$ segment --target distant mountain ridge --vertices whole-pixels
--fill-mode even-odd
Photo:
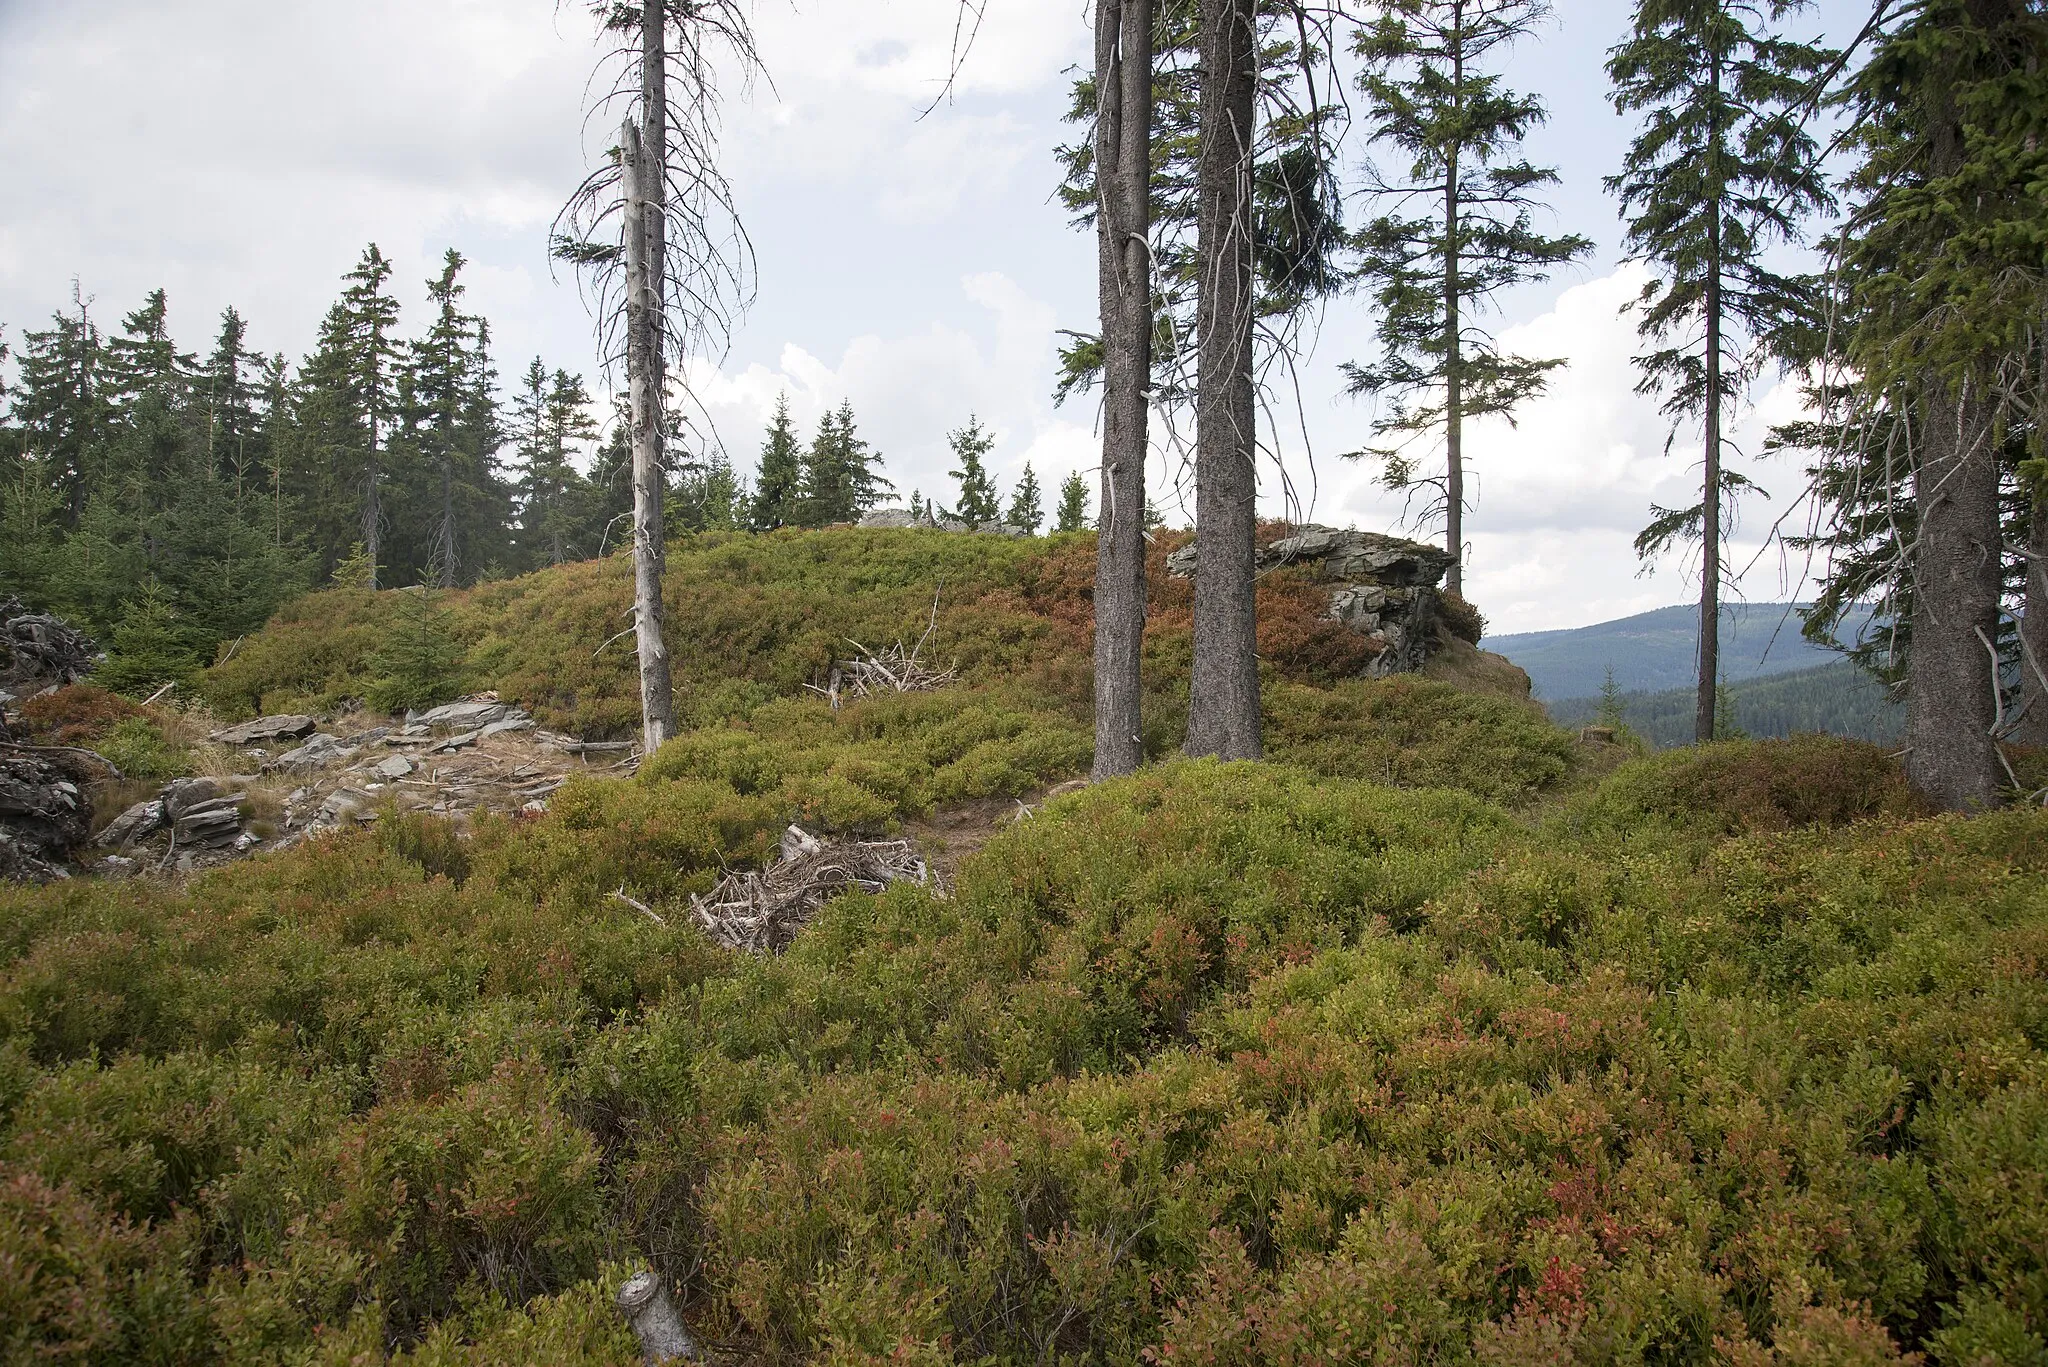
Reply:
[[[1782,672],[1731,683],[1722,695],[1720,723],[1734,732],[1755,738],[1782,737],[1804,732],[1823,732],[1892,745],[1903,735],[1905,706],[1888,698],[1884,684],[1849,661],[1839,658],[1815,668]],[[1688,744],[1694,739],[1694,691],[1690,686],[1659,692],[1623,692],[1619,699],[1622,721],[1656,749]],[[1572,729],[1602,720],[1602,698],[1590,697],[1548,700],[1545,705],[1553,721]]]
[[[1616,684],[1622,691],[1652,693],[1688,686],[1696,677],[1698,608],[1685,604],[1576,628],[1485,637],[1481,647],[1507,657],[1530,675],[1535,697],[1551,701],[1599,695],[1610,666]],[[1797,604],[1734,604],[1721,607],[1721,672],[1730,683],[1823,666],[1842,657],[1803,639]],[[1852,636],[1870,617],[1866,607],[1844,622],[1844,635]]]

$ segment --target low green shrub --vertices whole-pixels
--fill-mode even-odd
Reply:
[[[97,741],[93,748],[130,779],[164,780],[186,776],[193,772],[192,752],[167,738],[157,725],[145,718],[129,718],[121,721]]]

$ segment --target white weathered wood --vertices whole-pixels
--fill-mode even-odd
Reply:
[[[673,734],[673,690],[663,633],[662,582],[665,570],[660,355],[658,344],[658,300],[651,281],[649,250],[650,208],[645,191],[648,182],[660,180],[660,166],[649,164],[637,124],[629,118],[622,128],[627,363],[633,460],[635,589],[634,626],[638,650],[645,752],[651,755]]]

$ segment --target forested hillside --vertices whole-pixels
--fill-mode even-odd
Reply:
[[[1904,730],[1903,708],[1882,682],[1843,659],[1830,664],[1731,683],[1721,690],[1725,724],[1730,733],[1763,738],[1818,732],[1895,745]],[[1651,692],[1617,689],[1608,697],[1569,698],[1546,703],[1546,710],[1561,726],[1624,725],[1656,749],[1692,743],[1694,695],[1690,688]]]
[[[322,322],[316,351],[298,361],[250,354],[247,321],[229,308],[210,348],[186,352],[173,338],[169,298],[158,289],[110,330],[83,301],[22,334],[16,382],[0,391],[0,590],[85,625],[114,656],[103,677],[116,687],[146,689],[186,679],[301,593],[316,587],[461,587],[599,555],[629,541],[630,463],[625,426],[606,420],[581,377],[534,357],[509,384],[496,368],[488,320],[464,310],[463,259],[451,250],[417,314],[405,308],[389,262],[371,245]],[[721,448],[695,449],[678,422],[665,498],[678,531],[822,525],[855,517],[889,487],[848,403],[839,405],[806,442],[782,407],[767,430],[752,487]]]
[[[1697,671],[1699,618],[1696,607],[1676,606],[1584,626],[1537,632],[1488,634],[1484,646],[1508,657],[1530,674],[1535,696],[1546,701],[1590,698],[1600,693],[1611,669],[1614,685],[1627,692],[1656,693],[1691,684]],[[1802,604],[1729,603],[1720,607],[1720,678],[1732,685],[1778,673],[1811,670],[1838,658],[1836,652],[1803,636]],[[1852,605],[1836,629],[1845,641],[1859,641],[1873,619],[1868,605]]]

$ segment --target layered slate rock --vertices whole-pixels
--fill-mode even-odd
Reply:
[[[312,716],[297,714],[284,714],[263,717],[215,732],[209,738],[217,743],[240,747],[278,740],[298,740],[311,734],[317,728],[317,720]]]
[[[0,696],[2,702],[75,683],[87,675],[99,659],[97,644],[58,617],[28,611],[17,598],[0,596]]]
[[[90,833],[90,805],[74,774],[44,758],[30,755],[0,754],[0,880],[44,882],[68,876],[65,866],[73,849],[84,844]]]
[[[1365,672],[1371,678],[1419,671],[1439,644],[1439,584],[1453,561],[1447,550],[1432,545],[1373,532],[1309,525],[1261,548],[1255,564],[1259,574],[1286,566],[1305,570],[1330,586],[1329,617],[1380,642],[1382,648]],[[1167,556],[1168,571],[1178,577],[1193,577],[1198,564],[1198,543],[1191,543]]]

